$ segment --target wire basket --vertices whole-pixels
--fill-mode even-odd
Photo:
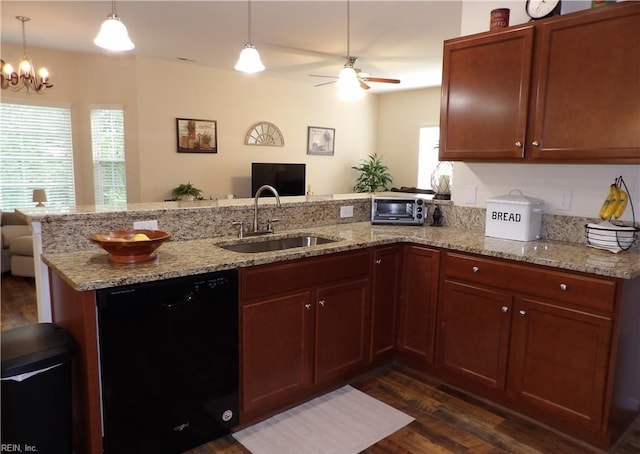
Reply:
[[[632,212],[632,226],[615,225],[608,221],[605,221],[597,224],[591,223],[585,225],[587,244],[591,247],[608,250],[615,253],[628,250],[638,238],[638,233],[640,229],[636,227],[635,212],[631,198],[629,195],[629,202]],[[628,189],[621,175],[618,180],[623,184],[628,195]]]

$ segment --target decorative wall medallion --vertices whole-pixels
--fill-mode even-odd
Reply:
[[[247,133],[245,139],[245,144],[248,145],[271,146],[284,146],[284,138],[281,132],[277,126],[269,122],[259,122],[252,126]]]

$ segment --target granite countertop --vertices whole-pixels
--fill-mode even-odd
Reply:
[[[184,241],[170,241],[164,244],[156,251],[158,256],[154,261],[134,264],[115,264],[108,261],[106,252],[99,248],[74,252],[43,254],[43,261],[62,276],[75,290],[83,291],[164,279],[239,267],[243,267],[393,243],[406,242],[468,252],[612,277],[630,279],[640,276],[640,252],[637,248],[617,254],[595,249],[581,244],[544,240],[524,242],[485,237],[483,231],[469,230],[453,227],[374,226],[367,222],[354,223],[277,232],[276,237],[304,233],[343,239],[337,242],[309,247],[262,253],[238,253],[219,248],[218,244],[238,241],[235,237],[222,237]],[[256,240],[249,238],[244,241]]]

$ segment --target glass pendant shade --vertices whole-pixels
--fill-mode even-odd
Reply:
[[[98,34],[94,40],[94,44],[102,48],[113,51],[127,51],[135,48],[134,44],[129,37],[127,29],[118,16],[114,13],[108,15],[108,19],[104,21]]]
[[[433,199],[450,200],[451,196],[451,192],[453,175],[453,164],[448,161],[440,161],[431,176],[431,187],[436,193]]]
[[[355,70],[351,67],[347,66],[340,71],[338,79],[336,83],[338,88],[338,98],[343,101],[355,101],[361,99],[364,95],[364,91],[361,87]]]
[[[234,68],[239,71],[247,73],[254,73],[259,72],[265,70],[265,67],[260,58],[260,56],[257,50],[251,43],[247,43],[244,48],[241,52],[237,63]]]

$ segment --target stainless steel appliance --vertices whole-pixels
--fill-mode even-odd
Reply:
[[[371,207],[371,220],[372,224],[393,224],[416,225],[423,225],[427,214],[427,209],[424,198],[417,196],[373,196]]]
[[[180,453],[226,434],[238,421],[238,280],[236,269],[218,272],[99,290],[97,295],[103,415],[104,453]]]

